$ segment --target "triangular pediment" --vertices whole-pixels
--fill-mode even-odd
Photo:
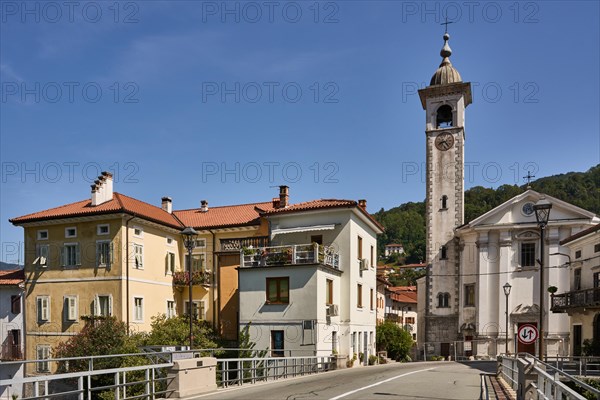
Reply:
[[[567,222],[570,221],[580,221],[584,223],[596,223],[600,222],[600,218],[593,213],[556,198],[529,189],[523,193],[512,198],[461,227],[459,230],[496,225],[519,225],[536,224],[535,214],[531,206],[544,197],[552,203],[552,207],[550,217],[550,225],[555,221]]]

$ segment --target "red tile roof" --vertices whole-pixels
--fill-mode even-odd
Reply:
[[[83,216],[108,214],[121,212],[141,217],[145,219],[175,228],[181,229],[182,225],[180,221],[172,215],[158,207],[116,192],[114,192],[113,199],[96,206],[92,206],[90,199],[80,201],[11,219],[10,222],[16,225],[23,223],[38,221]]]
[[[274,209],[272,201],[228,206],[212,207],[206,212],[202,212],[200,208],[187,210],[176,210],[171,214],[158,207],[119,193],[115,192],[112,200],[93,207],[89,199],[14,218],[8,221],[16,225],[37,221],[116,213],[125,213],[136,216],[177,229],[181,229],[188,226],[200,229],[216,228],[259,224],[260,215],[270,216],[279,213],[296,212],[320,209],[356,207],[382,229],[381,225],[376,221],[353,200],[335,200],[331,199],[310,201],[291,205],[282,209]]]
[[[184,226],[190,226],[200,229],[216,228],[229,226],[250,225],[259,223],[260,213],[269,211],[273,209],[273,202],[264,202],[262,203],[256,203],[237,205],[214,207],[209,208],[208,212],[203,212],[199,209],[182,210],[173,212],[176,217],[182,222]]]
[[[288,207],[277,209],[273,209],[264,213],[266,215],[271,215],[316,210],[342,208],[351,208],[355,207],[371,220],[379,229],[384,230],[383,226],[377,221],[364,209],[358,206],[358,202],[353,200],[333,199],[321,199],[289,205]]]
[[[416,292],[417,288],[416,286],[397,286],[393,287],[389,287],[388,289],[392,291],[403,291]]]
[[[403,292],[405,293],[393,293],[390,295],[393,300],[404,303],[417,303],[416,293],[409,293]]]
[[[403,247],[403,245],[401,244],[388,244],[384,247]]]
[[[23,282],[25,277],[23,268],[18,270],[0,270],[0,285],[17,285]]]
[[[414,264],[410,264],[402,265],[398,266],[398,268],[422,268],[426,267],[426,264],[424,263],[412,263]]]

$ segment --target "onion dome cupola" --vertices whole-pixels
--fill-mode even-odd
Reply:
[[[449,58],[453,54],[448,42],[450,36],[446,32],[443,37],[444,39],[444,45],[440,53],[440,54],[443,59],[441,64],[432,77],[430,82],[430,86],[439,85],[443,85],[462,82],[462,79],[459,73],[453,66]]]

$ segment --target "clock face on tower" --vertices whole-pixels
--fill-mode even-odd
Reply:
[[[445,151],[451,148],[454,144],[454,138],[452,134],[448,132],[443,132],[438,135],[435,139],[435,145],[439,151]]]

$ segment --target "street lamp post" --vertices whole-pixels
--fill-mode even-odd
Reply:
[[[188,277],[189,299],[188,309],[189,325],[189,341],[190,351],[193,347],[193,315],[192,288],[193,290],[192,281],[192,253],[196,243],[197,232],[191,227],[186,227],[181,233],[184,239],[183,243],[188,252]]]
[[[540,281],[539,294],[540,298],[539,321],[539,341],[538,358],[543,361],[544,353],[544,331],[543,327],[544,309],[544,296],[545,298],[544,283],[545,235],[545,229],[548,223],[550,212],[552,205],[545,197],[542,197],[533,207],[538,225],[540,229],[540,258],[538,261],[540,265]]]
[[[506,337],[505,346],[505,353],[508,354],[509,352],[508,345],[509,341],[508,337],[509,333],[509,314],[508,310],[509,306],[509,297],[511,289],[512,286],[507,282],[503,287],[504,292],[506,300],[506,311],[505,332]]]

